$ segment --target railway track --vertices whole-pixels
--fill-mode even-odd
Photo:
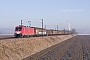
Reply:
[[[90,36],[86,35],[88,36],[76,36],[65,41],[59,44],[53,46],[49,48],[44,50],[32,55],[22,59],[23,60],[90,60]]]
[[[16,37],[7,37],[3,38],[0,38],[0,40],[10,39],[14,39]]]
[[[0,35],[0,40],[11,39],[15,38],[14,35]]]
[[[11,39],[16,39],[14,38],[19,39],[17,38],[12,35],[13,36],[8,36],[10,37],[6,36],[2,37],[4,36],[0,36],[0,40]],[[28,38],[39,37],[43,37],[41,36],[34,36],[32,37],[18,37],[21,38]],[[61,36],[59,35],[49,35],[52,36]]]

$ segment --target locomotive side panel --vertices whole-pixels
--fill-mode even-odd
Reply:
[[[22,34],[25,35],[34,35],[35,33],[34,32],[34,28],[24,27],[22,29]]]

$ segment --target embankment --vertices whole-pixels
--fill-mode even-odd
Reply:
[[[11,39],[4,40],[0,40],[0,60],[20,60],[31,55],[36,53],[40,51],[50,47],[54,45],[62,42],[76,35],[61,35],[59,36],[46,36],[42,38],[43,37],[39,37],[25,38]]]

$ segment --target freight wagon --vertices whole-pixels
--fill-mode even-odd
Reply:
[[[35,27],[31,27],[29,28],[34,28],[34,36],[41,36],[42,34],[45,35],[47,34],[46,29],[44,29],[44,27],[42,32],[42,28]]]
[[[51,30],[46,30],[47,32],[47,36],[49,36],[53,35],[53,30],[49,29]]]
[[[65,35],[70,34],[70,31],[64,30],[60,30],[59,33],[61,35]]]
[[[53,30],[53,35],[58,35],[59,34],[59,30]]]

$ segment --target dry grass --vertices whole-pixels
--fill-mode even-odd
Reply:
[[[42,50],[47,48],[51,46],[59,43],[68,39],[69,38],[74,37],[71,35],[66,35],[64,36],[50,36],[46,37],[48,36],[44,37],[43,36],[43,40],[42,37],[27,38],[23,38],[13,39],[14,40],[10,39],[4,40],[0,40],[0,60],[22,60],[20,59],[31,55]]]

